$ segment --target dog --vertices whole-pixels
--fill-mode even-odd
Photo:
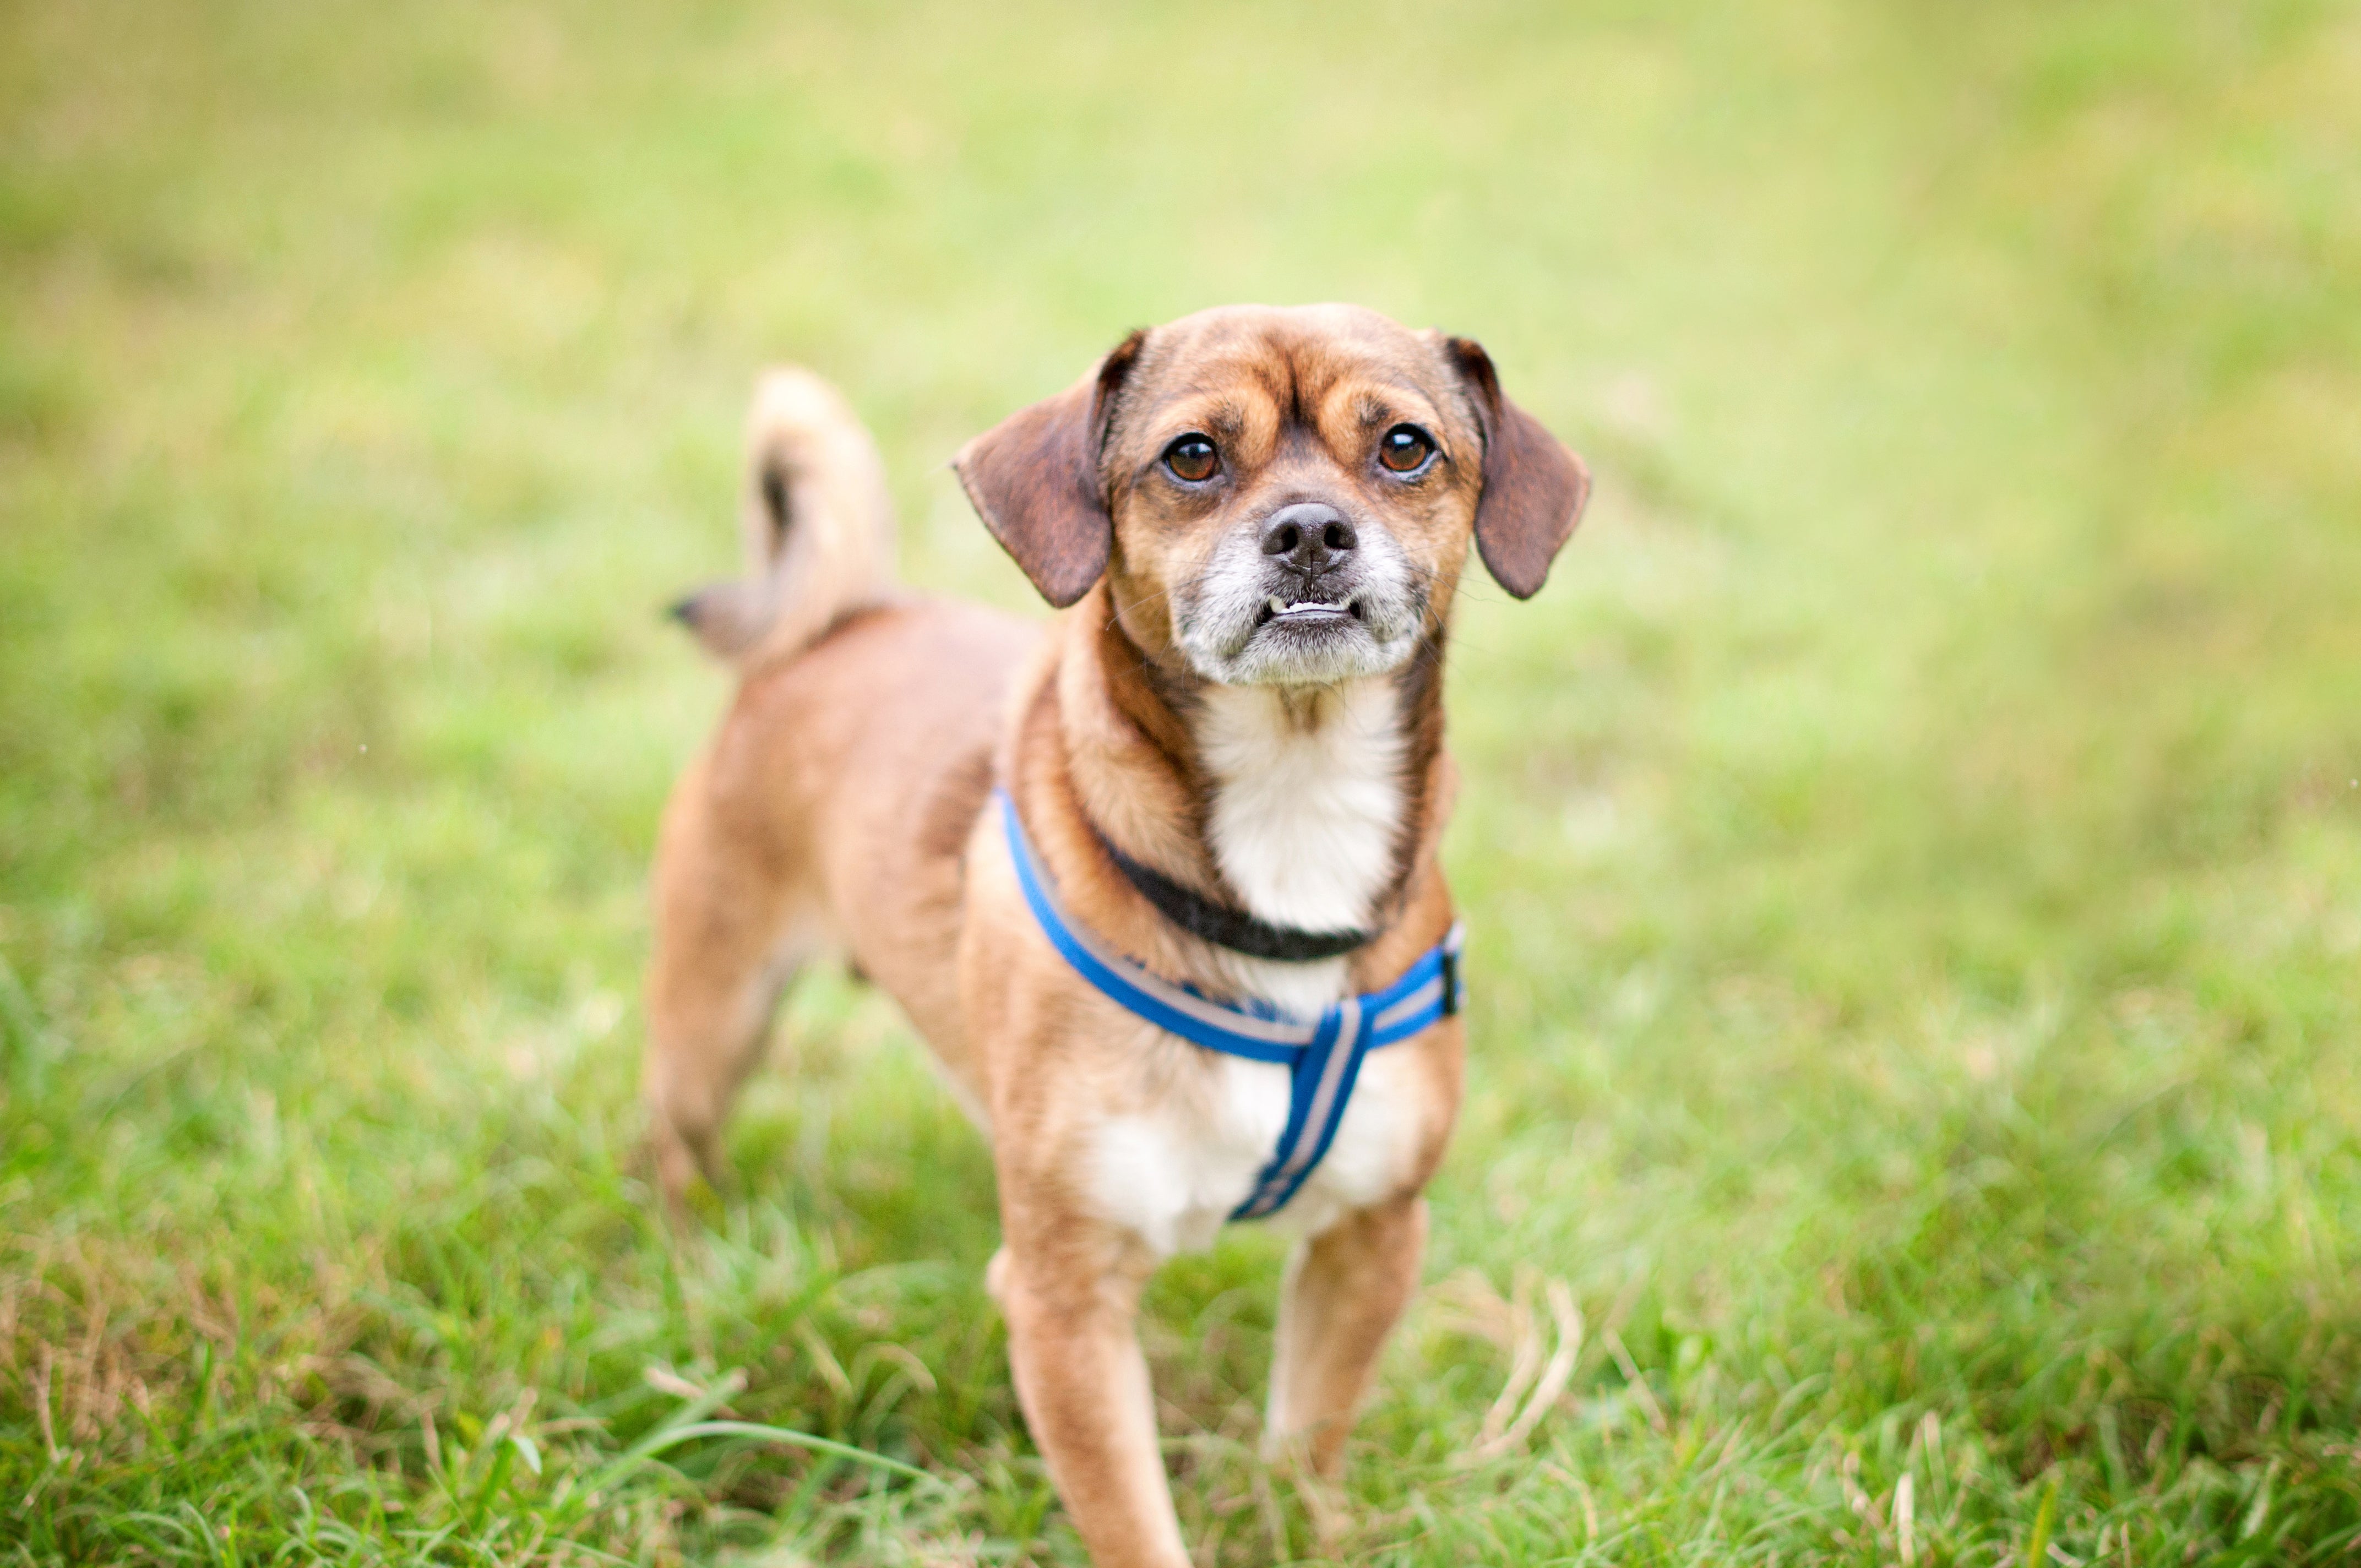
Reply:
[[[1382,1344],[1416,1286],[1428,1220],[1422,1191],[1440,1162],[1463,1092],[1454,912],[1436,853],[1455,782],[1444,745],[1441,660],[1469,543],[1510,595],[1533,596],[1580,515],[1590,484],[1583,462],[1505,396],[1481,346],[1349,306],[1218,308],[1128,335],[1073,385],[969,442],[952,465],[978,515],[1058,614],[1045,627],[895,587],[891,506],[875,447],[837,393],[799,369],[767,376],[751,413],[742,512],[748,574],[676,607],[700,641],[742,670],[735,702],[669,799],[655,861],[644,1091],[658,1181],[673,1206],[717,1163],[717,1137],[786,983],[816,957],[836,951],[900,1003],[993,1151],[1004,1237],[985,1278],[1005,1318],[1016,1391],[1058,1492],[1097,1564],[1186,1564],[1134,1321],[1140,1289],[1166,1256],[1207,1245],[1226,1219],[1267,1216],[1296,1235],[1282,1281],[1264,1447],[1333,1477]]]

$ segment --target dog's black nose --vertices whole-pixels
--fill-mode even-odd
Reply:
[[[1323,503],[1303,502],[1283,507],[1267,519],[1262,542],[1264,554],[1283,558],[1287,565],[1301,573],[1308,581],[1328,569],[1354,549],[1358,540],[1353,526],[1338,510]]]

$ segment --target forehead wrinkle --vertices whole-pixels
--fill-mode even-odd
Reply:
[[[1156,450],[1189,430],[1203,431],[1225,445],[1235,445],[1268,433],[1277,422],[1274,412],[1253,395],[1262,388],[1210,385],[1193,381],[1161,398],[1143,411],[1136,430]]]
[[[1233,397],[1224,397],[1208,406],[1202,416],[1202,422],[1210,432],[1226,442],[1235,442],[1246,434],[1251,414],[1242,401]]]
[[[1257,320],[1264,313],[1242,313],[1246,319],[1208,320],[1175,334],[1168,328],[1150,340],[1150,358],[1133,383],[1137,400],[1124,421],[1140,440],[1153,435],[1161,445],[1189,428],[1200,428],[1230,445],[1278,444],[1298,429],[1358,447],[1363,431],[1391,416],[1436,426],[1438,434],[1461,423],[1390,343],[1373,342],[1345,323]]]
[[[1258,346],[1259,351],[1246,357],[1244,368],[1268,397],[1284,424],[1301,422],[1299,379],[1292,356],[1274,334],[1265,334]]]
[[[1405,420],[1432,424],[1440,422],[1440,413],[1422,388],[1414,383],[1384,377],[1363,375],[1341,378],[1331,388],[1321,411],[1323,417],[1334,417],[1350,427],[1361,430]],[[1339,412],[1337,404],[1348,404],[1349,413]]]

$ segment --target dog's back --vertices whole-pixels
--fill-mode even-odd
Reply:
[[[764,376],[749,422],[743,517],[749,576],[698,591],[675,609],[704,645],[744,672],[739,692],[711,743],[683,774],[667,806],[657,860],[646,1089],[660,1172],[676,1193],[695,1168],[715,1168],[715,1135],[731,1092],[758,1059],[777,996],[805,962],[840,950],[902,1004],[961,1090],[954,956],[960,933],[960,856],[992,787],[992,755],[1009,678],[1038,638],[1038,628],[983,609],[895,593],[891,509],[873,444],[840,396],[813,374],[791,368]]]

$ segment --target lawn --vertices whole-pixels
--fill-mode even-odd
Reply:
[[[792,357],[841,384],[888,454],[914,581],[1028,605],[942,465],[964,436],[1063,384],[1130,326],[1224,301],[1348,299],[1483,339],[1511,392],[1592,459],[1595,507],[1536,602],[1471,585],[1452,652],[1452,733],[1466,781],[1446,854],[1472,930],[1471,1086],[1415,1304],[1333,1496],[1254,1461],[1279,1249],[1247,1227],[1159,1280],[1148,1331],[1184,1526],[1208,1564],[2344,1563],[2361,1548],[2361,7],[2272,0],[1388,6],[280,5],[0,3],[0,1561],[31,1563],[1081,1563],[1016,1407],[981,1269],[996,1242],[990,1161],[890,1006],[840,975],[806,984],[730,1138],[734,1179],[683,1246],[653,1217],[634,1104],[645,865],[663,793],[728,694],[658,609],[732,565],[737,420],[757,367]]]

